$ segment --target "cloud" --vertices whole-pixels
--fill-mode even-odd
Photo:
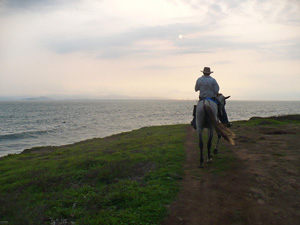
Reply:
[[[80,0],[74,0],[76,1],[70,0],[4,0],[4,6],[11,9],[15,8],[20,9],[26,9],[35,8],[37,7],[42,8],[50,6],[61,5],[68,3],[73,3],[78,1]]]
[[[173,1],[174,4],[182,4],[189,5],[194,11],[195,15],[200,13],[205,16],[186,23],[171,23],[164,25],[156,26],[144,24],[129,26],[121,31],[117,32],[117,26],[113,33],[100,34],[96,34],[97,31],[92,32],[84,26],[78,35],[62,34],[57,38],[48,39],[46,45],[58,54],[66,54],[76,52],[81,52],[91,54],[99,58],[104,58],[111,59],[136,55],[148,57],[155,53],[170,54],[185,54],[204,53],[222,50],[233,50],[256,49],[261,52],[269,52],[280,53],[284,57],[297,57],[296,51],[289,52],[286,44],[298,46],[300,42],[290,37],[285,37],[285,40],[275,40],[276,46],[280,48],[279,50],[271,47],[272,43],[269,39],[274,38],[280,38],[282,32],[274,25],[279,13],[287,21],[292,18],[297,19],[295,10],[291,7],[293,4],[291,0],[284,4],[279,2],[275,7],[268,1],[243,0],[245,1],[232,0],[228,1],[223,0],[207,1],[184,0],[180,1]],[[170,47],[162,50],[158,48],[157,41],[165,41]],[[273,31],[268,28],[268,21],[271,21]],[[178,40],[178,35],[183,35],[184,38]],[[146,45],[141,44],[143,42],[153,42]],[[94,24],[100,24],[100,21],[95,20]],[[101,31],[101,25],[96,27]],[[81,35],[86,32],[88,35]],[[267,18],[262,18],[263,14]],[[291,13],[291,17],[287,16]],[[122,18],[117,18],[121,21]]]
[[[202,53],[215,52],[227,50],[251,50],[260,52],[264,54],[268,54],[283,58],[299,58],[299,53],[298,51],[300,42],[296,39],[290,38],[271,42],[267,40],[251,40],[251,36],[246,40],[237,40],[238,36],[227,34],[228,35],[214,34],[215,27],[208,25],[203,25],[188,23],[189,24],[177,23],[163,26],[142,26],[123,32],[107,36],[87,37],[73,37],[62,39],[56,39],[48,40],[47,46],[59,54],[66,54],[76,52],[80,52],[93,54],[98,58],[105,58],[110,59],[137,55],[141,55],[151,57],[151,55],[157,55],[158,51],[162,55],[174,55]],[[162,41],[170,46],[171,48],[159,49],[157,42]],[[183,38],[178,38],[178,34],[183,34]],[[142,42],[148,42],[148,45],[143,45]]]
[[[14,8],[26,8],[35,6],[40,5],[46,5],[55,3],[57,1],[49,0],[42,0],[44,1],[36,0],[6,0],[6,1],[4,0],[4,4],[9,7]]]
[[[84,52],[93,53],[100,57],[117,58],[123,56],[127,56],[131,54],[146,53],[150,51],[150,49],[144,48],[140,48],[136,45],[144,41],[148,41],[163,40],[168,41],[172,43],[176,42],[179,34],[189,34],[203,29],[204,28],[196,24],[182,24],[178,23],[164,26],[141,26],[136,28],[130,29],[124,32],[111,35],[107,36],[87,37],[70,37],[63,40],[61,38],[57,39],[52,39],[47,41],[47,45],[56,52],[60,54],[63,54],[75,52]]]
[[[103,92],[103,94],[113,92],[117,89],[121,94],[128,94],[137,90],[143,93],[145,89],[156,94],[160,91],[163,96],[170,92],[169,85],[176,89],[175,93],[190,93],[190,89],[194,84],[194,75],[181,76],[183,74],[191,74],[208,64],[221,73],[231,75],[217,77],[225,90],[243,85],[251,90],[259,78],[264,85],[270,78],[266,79],[267,75],[277,76],[283,79],[281,74],[286,73],[284,83],[296,85],[299,76],[300,20],[299,15],[300,5],[298,0],[261,0],[154,0],[149,3],[141,0],[124,1],[120,0],[74,0],[0,0],[0,16],[2,32],[0,44],[1,77],[3,86],[2,93],[12,93],[17,91],[24,93],[34,90],[41,93],[49,86],[49,90],[53,92],[73,91],[82,93]],[[258,78],[254,77],[258,70],[262,73]],[[287,74],[292,74],[294,79],[287,78]],[[279,85],[283,82],[278,80]],[[290,89],[286,88],[288,94]]]
[[[159,70],[159,71],[161,70],[165,70],[174,69],[174,67],[167,66],[163,65],[148,65],[150,66],[145,66],[140,69],[149,70]]]
[[[195,9],[202,9],[207,7],[211,9],[214,9],[218,11],[221,9],[220,5],[223,5],[229,8],[235,9],[236,8],[240,7],[243,3],[249,1],[247,0],[209,0],[205,1],[201,0],[179,0],[175,1],[172,1],[175,3],[176,1],[176,3],[188,5],[190,8]]]
[[[300,59],[300,50],[299,52],[300,47],[300,43],[299,39],[289,39],[289,40],[272,43],[272,45],[268,45],[266,48],[271,55],[275,56],[276,58],[285,59],[295,60]]]
[[[199,65],[193,65],[177,66],[167,66],[164,64],[156,64],[154,65],[150,65],[141,67],[141,69],[146,70],[155,70],[159,71],[163,70],[167,70],[182,69],[194,67],[196,67]]]
[[[213,62],[213,64],[218,65],[231,64],[235,62],[232,61],[225,60],[221,61],[217,61]]]
[[[258,51],[264,54],[274,53],[277,57],[288,58],[299,58],[298,48],[300,32],[292,32],[293,27],[289,27],[284,30],[273,22],[270,29],[267,21],[261,21],[257,15],[264,13],[270,18],[277,18],[277,14],[287,10],[282,16],[288,20],[287,13],[292,11],[291,18],[296,18],[295,13],[291,7],[292,3],[279,4],[273,7],[268,2],[244,1],[239,5],[239,1],[224,1],[218,0],[201,3],[205,10],[195,8],[195,12],[203,12],[204,17],[191,17],[189,22],[175,23],[171,20],[168,24],[158,26],[146,24],[130,24],[121,27],[122,19],[115,17],[113,23],[108,22],[102,17],[87,17],[85,10],[71,10],[67,7],[67,13],[51,13],[44,19],[43,14],[27,17],[17,25],[19,30],[26,26],[29,31],[22,30],[25,36],[30,34],[31,42],[49,49],[58,54],[66,54],[78,52],[100,59],[112,59],[133,56],[153,57],[171,55],[207,53],[229,50],[243,50],[248,49]],[[45,7],[50,5],[70,3],[70,0],[54,1],[47,0],[43,1],[27,0],[14,0],[5,2],[12,7]],[[199,5],[200,1],[175,1],[188,6]],[[239,11],[238,8],[247,3],[247,10]],[[261,9],[250,16],[246,16],[257,8]],[[233,10],[234,14],[229,14],[228,7]],[[6,33],[8,33],[15,29],[18,31],[15,26]],[[104,31],[110,27],[110,32]],[[177,38],[180,34],[184,38]],[[42,21],[38,23],[31,20]],[[48,26],[41,27],[44,23]],[[253,2],[254,6],[248,2]],[[274,13],[271,9],[276,9]]]
[[[63,10],[67,7],[68,8],[76,7],[79,3],[83,1],[84,0],[1,0],[4,2],[0,2],[0,16],[2,13],[2,16],[18,15],[22,13],[27,13],[25,14],[34,13],[43,13],[44,16],[50,12],[54,12],[59,10]]]

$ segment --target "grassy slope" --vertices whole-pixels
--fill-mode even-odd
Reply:
[[[248,121],[239,121],[235,122],[235,125],[250,126],[263,125],[261,126],[268,125],[276,125],[295,124],[300,124],[300,114],[298,115],[291,115],[281,116],[263,117],[253,117]]]
[[[23,154],[13,155],[0,159],[0,221],[8,221],[12,224],[49,224],[54,221],[60,224],[66,224],[73,221],[77,224],[158,224],[167,214],[166,206],[174,199],[178,190],[178,180],[182,178],[183,170],[182,166],[185,155],[184,147],[185,125],[176,125],[172,126],[150,127],[101,139],[95,139],[71,145],[58,147],[45,147],[28,150]],[[248,121],[236,121],[233,126],[249,127],[254,126],[280,126],[286,124],[299,124],[300,115],[282,117],[253,118]],[[221,144],[222,155],[215,156],[212,172],[221,175],[226,173],[236,162],[236,158],[225,145]]]
[[[23,154],[11,155],[0,159],[0,222],[7,221],[11,224],[49,224],[54,222],[64,224],[75,222],[79,224],[158,224],[167,214],[166,207],[176,195],[178,188],[177,180],[182,178],[182,164],[185,157],[184,144],[184,125],[173,125],[175,126],[150,127],[116,135],[106,138],[94,139],[72,145],[56,147],[43,147],[26,150]]]

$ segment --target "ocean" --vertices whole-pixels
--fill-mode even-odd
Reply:
[[[179,124],[188,124],[192,119],[192,109],[196,101],[154,100],[62,100],[60,101],[0,101],[0,157],[9,154],[19,153],[26,149],[39,146],[53,146],[69,144],[97,137],[104,137],[123,132],[149,126]],[[230,121],[243,120],[247,120],[255,116],[274,116],[300,113],[300,101],[232,101],[227,101],[226,108],[228,115]]]

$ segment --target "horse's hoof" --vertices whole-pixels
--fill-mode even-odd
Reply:
[[[208,163],[212,163],[212,158],[210,158],[208,159],[207,160]]]
[[[218,154],[218,149],[214,149],[214,154]]]
[[[199,167],[200,168],[204,168],[204,167],[201,163]]]

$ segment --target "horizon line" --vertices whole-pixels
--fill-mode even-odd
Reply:
[[[21,97],[23,96],[0,96],[0,101],[55,101],[74,100],[72,101],[81,100],[99,100],[112,101],[116,100],[120,101],[125,100],[146,100],[167,101],[198,101],[198,99],[193,99],[185,98],[179,99],[173,98],[151,97],[137,97],[123,96],[119,96],[111,97],[113,96],[101,97],[83,97],[73,96],[67,97],[63,96],[61,97],[41,96],[37,97],[27,96]],[[275,99],[230,99],[226,101],[300,101],[300,99],[279,99],[281,100]]]

